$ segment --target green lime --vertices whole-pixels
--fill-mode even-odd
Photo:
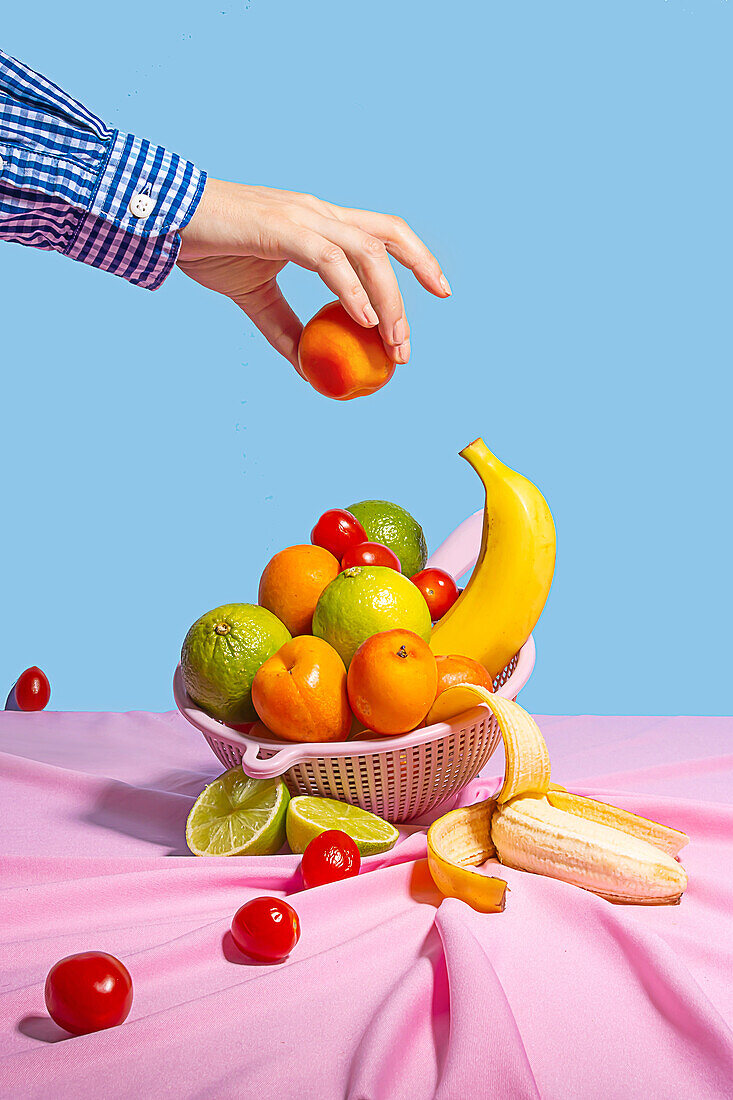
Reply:
[[[399,559],[403,573],[407,578],[424,569],[428,558],[426,541],[422,528],[411,514],[399,505],[384,500],[369,500],[350,505],[347,510],[357,518],[365,529],[368,539],[383,544],[393,551]]]
[[[294,853],[303,853],[309,842],[326,830],[337,829],[347,833],[355,841],[362,857],[389,851],[400,837],[396,827],[379,817],[361,808],[329,798],[299,796],[291,800],[287,810],[286,823],[288,844]]]
[[[286,836],[286,815],[290,796],[282,779],[258,780],[249,778],[239,765],[226,772],[206,787],[196,801],[188,817],[186,829],[186,843],[196,856],[268,855],[276,853],[284,843]]]
[[[358,566],[344,570],[325,588],[318,601],[313,617],[313,634],[323,639],[336,649],[347,667],[361,643],[374,634],[397,628],[411,630],[428,642],[431,634],[431,616],[421,592],[409,579],[393,569],[382,566]]]
[[[202,616],[189,630],[182,647],[181,668],[186,689],[192,700],[217,719],[236,724],[258,720],[251,700],[251,688],[254,677],[261,665],[291,639],[289,631],[277,617],[265,608],[250,604],[228,604],[216,608]]]

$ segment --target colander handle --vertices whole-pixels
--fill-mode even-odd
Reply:
[[[456,580],[473,569],[480,551],[484,514],[484,509],[480,509],[463,521],[444,541],[428,559],[427,566],[441,568],[450,573]]]
[[[264,759],[258,757],[259,745],[250,742],[242,755],[242,768],[247,775],[252,778],[270,779],[278,777],[285,773],[289,768],[303,761],[302,746],[298,744],[291,747],[279,750],[271,757]]]

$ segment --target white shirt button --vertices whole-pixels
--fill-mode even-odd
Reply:
[[[149,216],[152,212],[156,204],[154,198],[150,195],[138,193],[131,198],[129,205],[129,212],[136,218],[144,218]]]

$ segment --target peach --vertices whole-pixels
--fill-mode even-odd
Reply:
[[[300,374],[321,394],[337,400],[348,400],[373,393],[385,385],[394,373],[395,365],[388,357],[377,329],[364,328],[350,318],[338,300],[327,304],[305,325],[298,348]]]
[[[352,714],[348,703],[346,670],[343,661],[335,649],[322,639],[311,636],[300,636],[285,644],[259,668],[252,685],[252,701],[261,721],[276,736],[289,741],[308,742],[325,742],[345,740],[351,730]]]

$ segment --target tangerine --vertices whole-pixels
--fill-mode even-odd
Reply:
[[[347,685],[350,704],[356,718],[372,731],[384,736],[398,735],[414,729],[424,720],[435,697],[437,682],[437,663],[429,645],[414,632],[403,629],[394,629],[371,635],[357,650],[349,666]]]
[[[289,547],[275,554],[263,571],[259,586],[258,602],[283,622],[293,636],[311,634],[313,613],[323,590],[339,575],[340,564],[337,558],[323,547],[307,544],[302,544]]]
[[[472,684],[486,688],[489,692],[494,692],[493,680],[483,665],[474,659],[461,655],[441,655],[436,657],[438,676],[436,697],[450,687],[462,684]]]

